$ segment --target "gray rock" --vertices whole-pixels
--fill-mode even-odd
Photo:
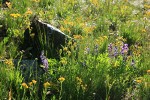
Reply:
[[[31,58],[39,58],[41,51],[44,50],[47,57],[50,58],[59,58],[59,54],[58,53],[59,49],[61,49],[65,44],[67,42],[70,40],[74,40],[73,39],[55,27],[51,25],[36,19],[37,20],[33,20],[31,26],[32,28],[31,33],[29,31],[29,29],[26,30],[24,34],[24,42],[22,46],[22,50],[25,50],[25,52],[27,48],[33,48],[30,50],[31,56],[32,54]],[[30,34],[32,33],[36,34],[33,36],[35,37],[31,37]]]

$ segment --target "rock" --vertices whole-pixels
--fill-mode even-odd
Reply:
[[[47,57],[48,58],[59,58],[59,54],[58,52],[60,48],[61,50],[62,46],[64,46],[67,41],[72,40],[72,38],[65,34],[55,27],[51,25],[41,21],[42,20],[35,19],[32,21],[31,28],[31,34],[29,29],[26,30],[24,34],[24,42],[22,46],[22,49],[26,51],[26,49],[31,48],[33,49],[29,50],[29,51],[31,54],[32,55],[28,58],[39,58],[41,51],[44,50]]]
[[[32,78],[36,78],[36,79],[45,72],[41,69],[43,68],[40,68],[38,63],[37,60],[25,60],[15,59],[13,60],[14,64],[14,65],[16,68],[17,69],[21,71],[22,75],[23,76],[25,81],[28,82],[30,80],[32,80]]]

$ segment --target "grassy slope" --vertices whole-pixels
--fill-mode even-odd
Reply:
[[[81,0],[24,0],[24,1],[12,0],[11,3],[6,4],[9,8],[0,11],[0,16],[1,18],[0,23],[7,27],[7,31],[8,37],[4,38],[4,40],[0,42],[0,57],[6,61],[0,63],[0,98],[3,99],[8,98],[17,99],[21,98],[26,99],[43,99],[47,98],[56,99],[92,100],[94,99],[98,100],[103,99],[130,99],[128,98],[137,99],[149,99],[150,87],[150,80],[149,76],[150,72],[150,58],[149,51],[150,47],[149,34],[149,22],[150,12],[148,11],[150,8],[148,2],[144,1],[144,8],[132,5],[128,0],[123,0],[119,2],[112,2],[113,0],[90,0],[85,1]],[[70,42],[64,47],[59,52],[65,56],[60,57],[60,61],[49,58],[49,71],[39,78],[35,77],[30,77],[28,82],[25,82],[18,69],[15,69],[12,63],[12,59],[16,58],[16,55],[21,57],[22,53],[23,52],[17,51],[18,46],[23,40],[23,33],[30,25],[30,19],[36,15],[40,19],[55,26],[73,38],[77,39],[77,43]],[[129,46],[129,51],[123,57],[119,52],[117,57],[108,56],[114,53],[114,51],[110,53],[107,48],[111,42],[114,50],[115,45],[120,53],[122,44],[126,42]],[[132,59],[135,63],[132,67],[131,65]],[[51,94],[45,96],[49,91]]]

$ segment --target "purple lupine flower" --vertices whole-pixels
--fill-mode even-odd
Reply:
[[[127,53],[128,51],[128,44],[124,44],[121,50],[121,54]]]
[[[114,56],[115,58],[118,54],[118,49],[116,45],[114,48]]]
[[[108,52],[111,53],[112,51],[112,44],[111,42],[108,46]]]
[[[44,65],[44,70],[47,71],[48,69],[48,61],[46,57],[44,55],[44,51],[43,49],[40,56],[43,67]]]

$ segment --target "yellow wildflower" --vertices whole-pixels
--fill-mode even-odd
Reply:
[[[62,59],[61,57],[60,63],[64,65],[68,64],[67,63],[67,60],[64,56]]]
[[[64,77],[60,77],[58,80],[61,82],[65,81],[65,78]]]
[[[144,8],[150,9],[150,5],[144,5]]]
[[[44,86],[44,88],[48,88],[51,84],[48,82],[47,82],[43,84]]]
[[[150,74],[150,70],[147,70],[147,73]]]
[[[86,91],[87,87],[86,83],[84,86],[82,83],[81,87],[84,92]]]
[[[65,47],[64,46],[63,51],[67,51],[68,49],[69,48]]]
[[[69,40],[68,45],[72,45],[72,42],[70,41]]]
[[[71,52],[69,51],[67,51],[68,56],[72,55],[71,54]]]
[[[99,38],[98,36],[99,41],[104,41],[104,39],[101,35]]]
[[[12,59],[6,59],[5,62],[5,64],[9,65],[13,65],[13,63]]]
[[[146,31],[146,29],[142,29],[142,32],[145,33]]]
[[[77,47],[77,43],[75,41],[73,44],[74,47]]]
[[[68,28],[65,30],[69,33],[71,33],[70,29]]]
[[[25,83],[22,83],[22,85],[26,90],[28,87],[29,86]]]
[[[32,86],[34,84],[31,82],[29,82],[29,86]]]
[[[38,82],[36,80],[32,80],[33,84],[36,84]]]
[[[73,26],[73,22],[68,22],[68,25]]]
[[[138,80],[140,79],[136,80],[137,83],[141,83],[142,81],[143,80]]]
[[[66,25],[68,24],[68,20],[67,19],[62,22]]]
[[[61,25],[60,29],[63,33],[65,30],[66,29],[62,26]]]
[[[77,83],[77,84],[81,85],[82,83],[82,79],[78,77],[76,77]]]
[[[150,11],[146,11],[148,12],[145,12],[145,15],[150,16]]]
[[[21,15],[17,13],[15,14],[10,14],[10,16],[16,18],[21,16]]]
[[[90,0],[90,2],[96,6],[99,4],[98,0]]]
[[[32,12],[29,8],[25,13],[27,15],[33,14],[32,13]]]
[[[82,39],[84,38],[80,35],[73,35],[74,39]]]
[[[13,7],[12,6],[10,2],[6,2],[7,7],[9,8]]]
[[[104,39],[108,39],[108,37],[107,36],[103,36]]]

